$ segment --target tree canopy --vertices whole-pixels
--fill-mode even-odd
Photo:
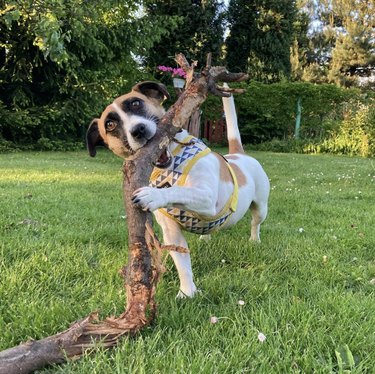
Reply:
[[[168,0],[156,0],[147,5],[146,10],[151,17],[169,17],[174,16],[177,20],[178,25],[176,29],[174,23],[167,27],[167,33],[163,34],[161,37],[148,52],[145,59],[148,67],[150,71],[155,72],[155,68],[160,65],[169,65],[174,64],[174,56],[177,51],[184,54],[188,59],[197,61],[201,64],[205,62],[207,53],[211,52],[216,62],[222,55],[221,49],[224,41],[224,9],[222,0],[176,0],[172,1]]]
[[[251,78],[262,81],[277,81],[284,77],[289,77],[291,68],[290,61],[290,48],[292,43],[294,31],[293,26],[297,11],[294,0],[285,0],[281,1],[275,0],[231,0],[228,11],[228,19],[230,27],[230,33],[226,41],[227,51],[227,55],[226,59],[229,69],[236,71],[247,71]]]
[[[89,114],[99,113],[104,102],[123,91],[126,86],[133,83],[133,79],[142,75],[135,56],[142,55],[166,32],[166,26],[171,27],[175,22],[174,18],[167,19],[161,16],[150,17],[146,14],[140,14],[140,8],[146,4],[141,0],[114,1],[48,0],[39,1],[23,0],[21,1],[2,1],[0,24],[2,30],[0,38],[0,112],[2,120],[0,126],[0,136],[12,141],[33,141],[43,138],[59,137],[66,138],[80,136]]]
[[[369,78],[375,79],[375,4],[373,0],[358,1],[354,0],[305,0],[300,7],[300,12],[309,16],[310,28],[308,35],[308,47],[300,50],[300,58],[303,72],[297,77],[304,80],[315,82],[331,82],[344,87],[369,83]]]

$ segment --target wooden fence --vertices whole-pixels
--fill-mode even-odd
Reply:
[[[203,135],[202,133],[203,138],[207,140],[209,143],[220,144],[225,144],[227,143],[227,139],[226,122],[224,118],[222,118],[218,120],[205,120],[204,122]]]

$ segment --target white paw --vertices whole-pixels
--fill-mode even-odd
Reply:
[[[166,207],[166,203],[163,191],[160,189],[149,187],[143,187],[136,190],[133,194],[132,199],[133,203],[138,205],[144,210],[154,211],[162,207]]]
[[[204,242],[209,242],[211,239],[211,235],[209,234],[205,234],[207,235],[201,235],[199,238],[199,240],[206,241]]]
[[[183,292],[185,291],[179,290],[179,291],[176,297],[176,299],[179,299],[192,298],[197,295],[199,295],[202,291],[196,288],[193,289],[188,291]]]
[[[253,242],[260,243],[261,241],[259,236],[257,236],[251,235],[249,239],[249,240]]]

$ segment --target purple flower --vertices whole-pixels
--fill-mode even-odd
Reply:
[[[172,74],[172,76],[181,76],[182,78],[186,78],[186,74],[185,71],[181,68],[174,68]]]
[[[184,70],[181,68],[174,68],[167,66],[166,66],[161,65],[157,67],[158,69],[159,70],[165,73],[171,73],[172,77],[179,76],[185,79],[186,78],[186,74]]]

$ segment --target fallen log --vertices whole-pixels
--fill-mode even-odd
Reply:
[[[8,349],[0,353],[0,374],[28,373],[54,363],[61,363],[69,359],[76,358],[98,346],[109,347],[116,345],[120,338],[125,335],[134,335],[145,326],[153,321],[156,313],[156,306],[155,297],[156,285],[162,272],[162,268],[159,257],[159,251],[164,250],[184,251],[184,248],[171,246],[161,246],[152,229],[152,218],[151,213],[143,211],[133,204],[131,198],[134,191],[139,188],[148,185],[154,162],[159,158],[162,152],[195,110],[204,102],[209,92],[221,96],[230,96],[231,90],[223,87],[217,86],[216,82],[236,82],[248,79],[246,74],[232,74],[222,67],[211,67],[211,56],[208,57],[206,66],[200,74],[194,73],[195,63],[190,65],[182,54],[178,54],[175,61],[183,68],[187,75],[186,88],[176,102],[166,113],[160,122],[155,136],[146,145],[124,161],[123,170],[123,188],[129,235],[129,257],[128,264],[122,268],[120,272],[125,281],[127,300],[127,306],[125,312],[118,317],[110,317],[100,322],[96,313],[92,313],[85,318],[72,324],[69,329],[60,333],[37,341],[33,340]]]

